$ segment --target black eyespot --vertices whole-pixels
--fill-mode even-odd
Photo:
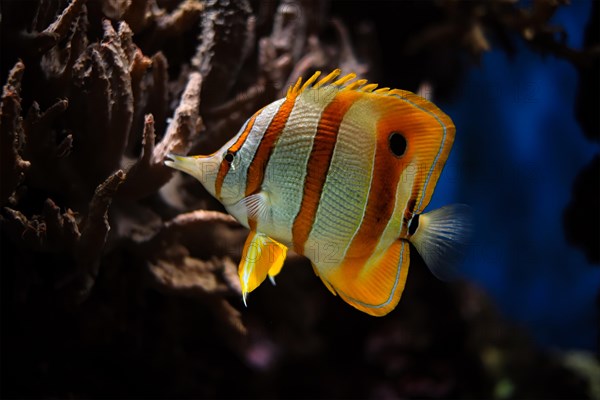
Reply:
[[[391,132],[388,138],[389,146],[391,151],[396,157],[400,157],[404,154],[406,150],[407,144],[406,140],[403,134],[395,131],[396,132]]]
[[[419,214],[415,214],[417,215],[414,215],[410,222],[410,223],[408,231],[409,235],[413,235],[416,231],[418,227],[419,223]]]
[[[231,152],[229,152],[225,155],[224,160],[230,164],[234,161],[235,154]]]

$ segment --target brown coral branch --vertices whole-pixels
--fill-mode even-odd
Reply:
[[[275,89],[277,98],[281,96],[286,88],[294,66],[302,57],[307,41],[307,14],[303,3],[293,0],[287,0],[280,3],[275,13],[272,31],[270,35],[259,40],[259,63],[261,71],[267,80],[267,87]]]
[[[142,151],[141,156],[139,162],[140,165],[150,165],[151,159],[152,154],[155,147],[155,140],[156,138],[154,126],[154,118],[152,114],[148,114],[145,118],[145,122],[143,134],[142,147]]]
[[[140,50],[136,48],[135,54],[130,67],[131,83],[133,98],[133,105],[134,111],[132,121],[132,126],[129,133],[129,137],[127,141],[127,154],[135,154],[134,149],[139,142],[138,138],[140,130],[142,132],[143,114],[145,112],[148,95],[148,88],[147,71],[152,65],[152,60],[144,55]]]
[[[339,66],[343,71],[354,72],[360,77],[365,77],[369,70],[369,68],[367,64],[360,62],[356,56],[349,32],[346,26],[338,18],[332,18],[332,24],[338,34],[340,41]]]
[[[214,250],[207,261],[190,254],[191,250],[199,248],[193,242],[212,240],[217,236],[225,240],[217,245],[235,242],[236,240],[226,239],[223,229],[229,227],[240,227],[234,218],[229,215],[213,211],[200,210],[179,215],[172,220],[164,224],[163,228],[145,247],[150,257],[148,268],[154,280],[161,290],[198,297],[209,303],[209,308],[223,325],[226,334],[233,334],[236,340],[247,331],[241,320],[241,314],[222,296],[233,294],[240,297],[241,291],[236,265],[228,255],[218,257],[219,251],[216,245],[207,245]],[[198,232],[207,233],[207,238],[200,238]]]
[[[82,10],[85,0],[72,0],[70,4],[64,9],[60,16],[43,31],[35,34],[33,41],[35,50],[40,54],[47,52],[52,47],[53,47],[67,36],[71,30],[74,22]]]
[[[59,152],[56,142],[56,135],[51,126],[55,119],[65,112],[68,107],[68,100],[64,99],[58,101],[48,108],[45,112],[41,113],[38,103],[34,102],[28,112],[24,122],[24,130],[26,139],[25,154],[34,161],[51,159],[55,158]]]
[[[245,120],[256,111],[275,98],[277,90],[272,89],[267,91],[267,86],[266,79],[261,77],[255,84],[226,102],[203,113],[206,127],[206,133],[199,140],[196,147],[202,147],[205,154],[208,146],[224,143],[239,130]]]
[[[148,244],[148,252],[156,254],[156,258],[173,258],[165,255],[164,249],[175,244],[185,246],[195,256],[202,258],[208,257],[231,258],[239,258],[242,245],[246,235],[246,230],[241,228],[238,222],[230,215],[215,211],[198,210],[192,212],[181,214],[164,224],[161,230]],[[206,249],[210,249],[210,253],[206,253]]]
[[[29,251],[40,251],[56,253],[66,252],[70,254],[81,237],[77,221],[77,216],[72,210],[68,209],[65,213],[61,214],[60,209],[50,198],[45,201],[42,215],[35,215],[29,218],[19,211],[6,207],[1,218],[4,230],[13,241]]]
[[[21,100],[20,96],[21,88],[21,82],[25,67],[23,63],[19,60],[15,65],[9,74],[7,83],[4,87],[0,107],[0,150],[1,154],[0,165],[1,170],[0,189],[0,205],[5,205],[23,179],[24,173],[30,166],[30,162],[22,159],[20,153],[24,140],[24,134],[21,113]]]
[[[201,88],[203,83],[202,75],[198,73],[192,73],[189,77],[188,83],[182,95],[180,103],[176,110],[172,121],[169,125],[166,133],[163,139],[154,150],[152,160],[153,165],[162,165],[167,154],[172,152],[180,154],[187,152],[190,148],[193,137],[202,128],[202,124],[199,114]],[[171,172],[171,169],[165,168],[162,170]]]
[[[133,116],[133,95],[130,71],[130,60],[133,61],[135,48],[131,41],[131,32],[126,23],[120,22],[118,36],[109,20],[103,22],[105,36],[101,45],[101,53],[106,66],[110,84],[111,103],[110,116],[107,135],[105,135],[106,145],[106,151],[105,166],[106,170],[113,170],[119,163],[126,147]]]
[[[60,209],[51,199],[47,199],[44,205],[43,214],[46,225],[46,235],[49,249],[63,251],[67,251],[71,252],[75,245],[79,240],[81,236],[77,222],[75,213],[69,209],[65,213],[61,214]]]
[[[108,210],[120,184],[125,180],[125,174],[122,170],[118,170],[97,187],[94,195],[89,205],[88,213],[82,225],[81,236],[74,253],[74,255],[78,268],[75,288],[78,300],[85,300],[95,281],[100,264],[100,259],[107,237],[110,227],[108,220]]]
[[[106,163],[103,159],[105,152],[106,140],[104,136],[108,134],[108,129],[110,114],[110,84],[104,64],[97,45],[91,45],[75,64],[73,71],[74,76],[71,100],[70,124],[73,128],[74,134],[74,140],[77,144],[73,152],[76,163],[87,168],[81,168],[80,174],[93,176],[96,181],[100,181],[100,175],[107,176],[103,171]],[[102,165],[92,165],[86,166],[86,162],[91,159],[102,161]]]
[[[198,73],[192,73],[182,97],[179,105],[163,139],[158,145],[154,148],[154,120],[152,116],[147,116],[144,131],[144,152],[141,158],[132,167],[128,175],[130,176],[122,189],[121,194],[127,197],[142,198],[157,190],[171,178],[173,170],[164,165],[164,159],[168,153],[185,154],[191,147],[193,139],[203,125],[199,116],[200,92],[202,84],[202,76]]]
[[[183,228],[202,223],[210,224],[217,223],[223,223],[230,226],[239,226],[239,223],[231,215],[222,213],[217,211],[201,210],[197,210],[191,212],[180,214],[172,220],[165,223],[165,229],[171,229],[175,227],[179,228]]]
[[[214,258],[204,261],[189,256],[187,251],[183,246],[174,245],[169,248],[167,253],[163,254],[164,258],[158,258],[147,263],[150,273],[158,287],[162,291],[201,298],[207,304],[209,309],[220,323],[225,334],[232,347],[239,347],[239,338],[247,333],[247,329],[243,323],[240,311],[233,307],[223,296],[234,294],[241,297],[237,273],[235,278],[238,282],[237,288],[229,284],[227,274],[225,270],[230,268],[234,264],[228,259],[221,260]]]
[[[12,242],[19,246],[29,250],[38,251],[42,249],[45,243],[46,233],[46,227],[45,223],[37,218],[28,219],[26,215],[17,210],[6,207],[3,210],[3,215],[0,215],[0,220],[4,232],[11,238]]]
[[[270,39],[278,54],[287,53],[292,57],[292,62],[296,62],[302,55],[307,36],[307,14],[302,2],[294,0],[282,0],[278,7],[274,17],[273,29],[271,34]]]
[[[155,148],[155,136],[154,119],[152,114],[147,114],[145,119],[142,142],[142,150],[140,158],[132,165],[127,174],[128,178],[121,187],[119,193],[122,196],[130,198],[140,198],[146,196],[152,189],[143,190],[147,183],[147,179],[150,178],[149,172],[152,167],[152,154]]]
[[[155,17],[157,5],[155,0],[137,0],[131,2],[124,14],[123,18],[131,28],[134,33],[138,33],[148,25]]]
[[[55,44],[43,52],[40,62],[41,69],[47,77],[55,80],[58,87],[63,87],[67,83],[71,76],[71,70],[75,62],[87,45],[87,37],[86,35],[88,27],[87,16],[87,8],[83,5],[70,26],[68,31],[64,34],[63,44],[59,46]],[[67,93],[62,93],[63,97]]]
[[[111,19],[117,20],[122,18],[127,11],[135,1],[129,0],[102,0],[100,3],[102,12],[105,16]]]
[[[241,295],[241,289],[236,266],[228,255],[233,249],[219,251],[218,247],[240,241],[241,236],[236,240],[226,239],[222,242],[215,245],[208,245],[214,250],[208,259],[203,259],[201,254],[190,254],[193,249],[197,252],[199,242],[203,241],[205,245],[216,236],[224,238],[227,229],[240,227],[234,218],[229,215],[214,211],[199,210],[179,215],[164,224],[161,231],[144,246],[146,255],[150,254],[149,270],[158,286],[165,290],[204,298],[212,303],[226,301],[218,297],[229,294]],[[226,326],[235,321],[236,331],[243,331],[239,313],[228,304],[224,305],[227,316]],[[219,253],[226,254],[219,257]],[[216,307],[221,310],[222,306]]]
[[[149,262],[150,271],[159,285],[170,291],[175,291],[181,294],[196,295],[222,295],[230,293],[229,287],[219,280],[215,272],[219,267],[218,259],[205,261],[187,256],[173,259],[162,259]]]
[[[238,130],[244,120],[262,105],[281,96],[283,92],[297,77],[292,74],[294,63],[301,58],[306,42],[307,26],[306,15],[304,5],[292,0],[282,2],[276,9],[271,36],[260,39],[258,49],[259,65],[261,74],[256,83],[232,99],[224,103],[209,102],[213,106],[207,113],[207,134],[202,140],[222,142],[221,138],[226,135],[230,136]],[[209,44],[202,44],[194,60],[202,70],[205,62],[219,62],[220,58],[210,59],[214,55]],[[323,57],[319,52],[318,48],[313,55],[300,65],[308,69],[313,62],[318,63]],[[214,32],[218,31],[218,26],[214,27],[205,24],[204,38],[213,39]],[[209,89],[202,89],[209,99],[213,98]],[[254,32],[254,20],[250,20],[248,27]],[[209,32],[208,37],[205,31]],[[303,72],[301,68],[298,72]]]
[[[228,257],[222,258],[223,268],[222,274],[225,282],[234,293],[241,295],[241,285],[238,273],[238,264],[234,263],[232,259]]]
[[[151,83],[148,87],[147,102],[145,112],[153,115],[157,132],[164,133],[166,129],[166,122],[169,111],[168,70],[168,63],[166,58],[162,52],[158,52],[151,57],[152,69]]]
[[[206,7],[202,15],[201,28],[202,26],[201,42],[191,64],[201,73],[205,80],[205,84],[203,88],[204,101],[207,106],[214,106],[226,99],[229,92],[236,80],[244,61],[252,49],[254,41],[254,18],[248,1],[211,0],[206,2]]]
[[[308,77],[308,72],[312,69],[321,68],[326,64],[327,58],[324,50],[320,44],[318,37],[314,36],[308,37],[308,51],[295,65],[284,87],[284,88],[289,87],[294,84],[298,77]],[[353,71],[344,69],[344,71]]]
[[[159,18],[156,19],[158,34],[163,34],[168,37],[181,35],[197,23],[200,18],[201,14],[205,7],[204,3],[194,0],[185,0],[180,3],[174,11]]]
[[[68,107],[68,101],[64,99],[56,102],[42,113],[37,102],[33,102],[24,121],[25,145],[23,151],[24,155],[30,160],[35,167],[31,169],[28,175],[28,186],[34,186],[38,188],[49,188],[54,191],[61,191],[68,185],[67,180],[61,170],[65,165],[57,160],[68,155],[72,148],[72,135],[68,134],[57,144],[59,133],[55,127],[56,120],[64,114]]]
[[[74,130],[74,140],[76,144],[73,153],[85,182],[95,183],[103,180],[106,176],[119,167],[128,139],[133,117],[133,94],[131,85],[130,60],[134,60],[136,48],[129,44],[131,32],[125,23],[120,23],[118,35],[109,20],[103,21],[104,35],[102,43],[89,46],[85,53],[80,56],[73,69],[72,98],[73,109],[69,114]],[[91,159],[96,160],[93,164],[88,163]]]

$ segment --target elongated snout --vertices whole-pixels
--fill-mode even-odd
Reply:
[[[170,153],[167,156],[168,160],[165,160],[165,165],[189,174],[199,180],[206,189],[211,195],[215,196],[215,183],[221,161],[215,155],[207,156],[181,156]]]

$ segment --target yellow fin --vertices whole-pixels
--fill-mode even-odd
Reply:
[[[261,233],[251,231],[245,243],[238,271],[241,285],[244,304],[246,304],[246,295],[255,289],[266,279],[267,275],[275,276],[282,268],[287,252],[287,247],[280,243]]]
[[[329,82],[334,79],[341,74],[341,69],[336,69],[333,71],[325,77],[323,78],[314,85],[314,88],[317,88],[328,83]]]
[[[329,274],[326,278],[334,289],[343,300],[357,309],[373,316],[382,316],[387,314],[395,308],[401,297],[405,284],[410,262],[408,241],[403,240],[397,240],[389,247],[387,251],[376,260],[370,260],[363,264],[353,264],[347,261],[334,273]]]
[[[360,91],[359,89],[360,87],[365,85],[368,81],[365,79],[360,79],[358,80],[357,80],[344,86],[344,90],[351,90]]]
[[[272,284],[275,285],[275,278],[280,272],[283,266],[283,262],[280,263],[272,265],[268,272],[268,276]],[[278,243],[276,243],[284,247],[286,249],[283,251],[287,252],[287,247],[284,246]],[[285,259],[285,253],[283,258]]]
[[[378,86],[378,84],[376,83],[370,83],[372,84],[368,84],[360,88],[360,91],[367,92],[373,92]]]
[[[377,89],[377,83],[370,83],[365,79],[354,80],[358,76],[354,73],[350,73],[345,75],[341,75],[341,69],[336,69],[324,77],[317,81],[321,74],[321,71],[317,71],[308,79],[303,84],[300,76],[294,85],[289,87],[287,93],[287,97],[299,95],[305,91],[318,89],[321,87],[333,86],[340,90],[349,90],[386,96],[414,96],[415,99],[420,97],[407,91],[385,87]]]
[[[289,87],[287,93],[287,97],[294,96],[298,95],[304,91],[309,88],[317,88],[325,84],[334,79],[341,73],[341,69],[336,69],[316,83],[314,83],[321,74],[321,71],[317,71],[302,85],[302,77],[299,77],[294,86]]]
[[[302,85],[302,79],[303,78],[299,77],[294,86],[289,86],[287,93],[287,97],[296,96],[308,89],[317,89],[322,86],[333,85],[340,87],[343,87],[344,83],[353,79],[356,77],[356,74],[352,73],[345,76],[334,82],[330,82],[338,77],[341,73],[341,69],[335,69],[329,74],[315,83],[316,79],[321,75],[321,71],[317,71]]]

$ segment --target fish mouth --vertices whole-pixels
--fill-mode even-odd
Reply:
[[[186,173],[197,179],[207,190],[210,193],[214,196],[215,190],[215,183],[218,171],[218,164],[216,161],[214,156],[182,156],[171,153],[168,153],[163,161],[166,166]]]
[[[168,153],[165,158],[164,163],[165,165],[176,169],[176,163],[180,157],[181,156],[176,155],[172,153]]]
[[[194,159],[190,157],[177,155],[172,153],[168,153],[164,162],[165,165],[171,168],[182,171],[194,176],[197,171],[197,167]]]

